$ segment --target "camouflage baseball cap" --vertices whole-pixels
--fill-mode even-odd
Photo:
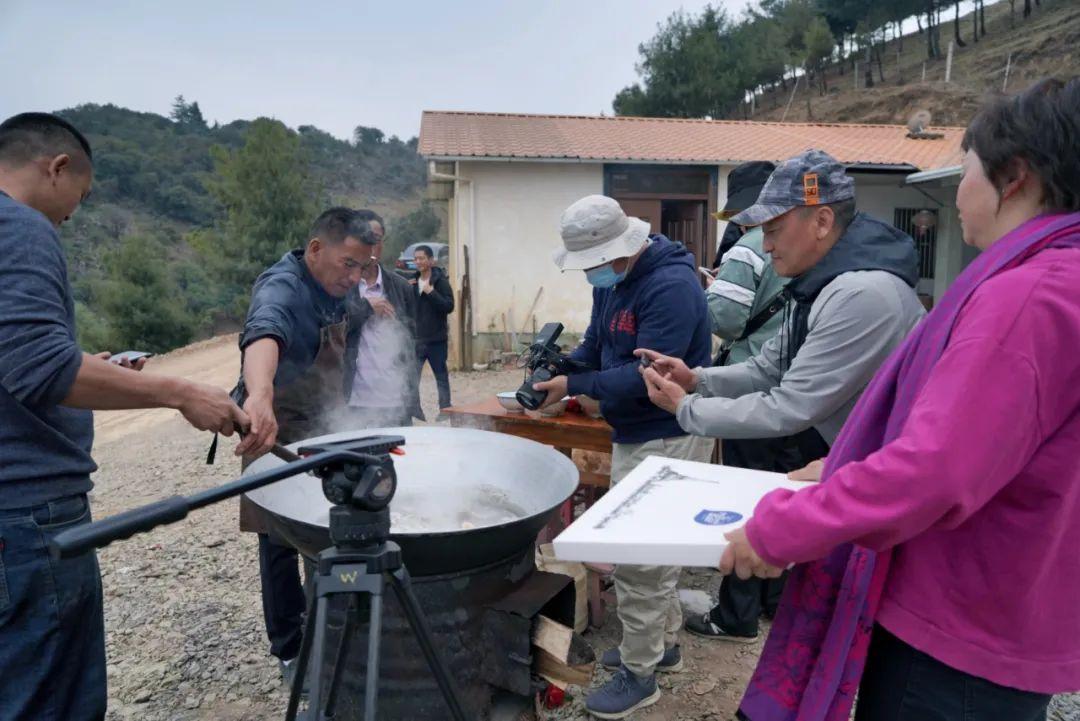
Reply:
[[[749,227],[762,225],[797,207],[829,204],[855,198],[854,180],[846,173],[844,166],[824,151],[812,149],[780,163],[768,178],[755,204],[730,219],[733,223]]]

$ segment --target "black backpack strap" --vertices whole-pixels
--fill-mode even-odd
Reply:
[[[732,346],[736,343],[746,339],[755,333],[784,308],[788,301],[787,295],[782,292],[774,297],[769,304],[756,315],[748,321],[739,337],[721,349],[714,360],[713,367],[725,365]]]
[[[787,303],[787,299],[784,293],[780,293],[761,311],[746,324],[743,332],[737,340],[743,340],[754,334],[784,308]]]

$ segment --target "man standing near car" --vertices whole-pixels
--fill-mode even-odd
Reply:
[[[429,363],[436,380],[438,395],[439,414],[436,420],[446,420],[443,410],[451,405],[449,377],[447,366],[448,348],[448,328],[447,317],[454,309],[453,292],[444,270],[437,266],[431,246],[421,245],[414,250],[414,259],[420,274],[412,282],[417,288],[416,354],[417,376],[422,373],[424,362]]]

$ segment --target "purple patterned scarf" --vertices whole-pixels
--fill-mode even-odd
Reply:
[[[794,567],[787,583],[784,598],[739,711],[747,721],[848,721],[865,662],[874,620],[889,569],[891,553],[876,553],[849,543],[834,550],[824,559]],[[823,474],[823,482],[846,463],[861,461],[897,437],[920,391],[945,348],[955,322],[967,299],[984,281],[1051,245],[1080,247],[1080,212],[1039,216],[1022,224],[982,253],[958,277],[935,308],[888,359],[869,384],[830,451]]]

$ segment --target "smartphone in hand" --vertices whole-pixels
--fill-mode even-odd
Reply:
[[[129,350],[123,352],[111,355],[109,359],[109,362],[120,365],[126,360],[130,363],[133,364],[141,359],[153,357],[154,353]]]

